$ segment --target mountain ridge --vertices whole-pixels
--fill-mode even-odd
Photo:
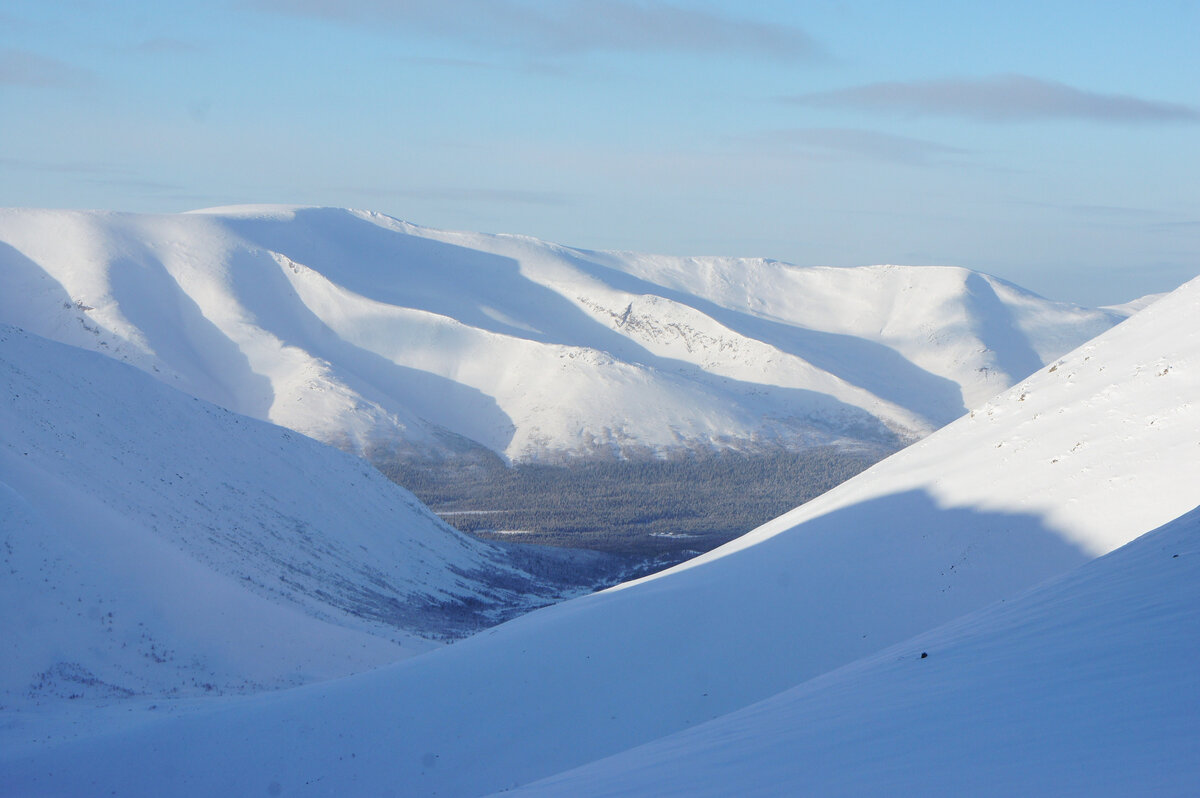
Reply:
[[[276,782],[294,794],[323,794],[350,783],[365,791],[478,795],[527,784],[726,715],[1010,597],[1122,545],[1194,508],[1200,407],[1194,401],[1200,376],[1200,279],[1054,362],[966,416],[825,494],[730,544],[660,574],[533,612],[456,644],[370,673],[281,693],[226,701],[203,713],[179,710],[142,729],[118,729],[15,754],[2,765],[17,783],[45,790],[95,784],[150,794],[167,779],[177,794],[206,795]]]
[[[287,430],[204,403],[114,360],[0,324],[0,537],[5,578],[0,584],[3,665],[0,669],[0,703],[23,706],[74,697],[100,698],[252,692],[345,675],[426,651],[517,613],[562,598],[563,585],[524,570],[536,558],[513,557],[512,548],[478,541],[449,528],[411,495],[357,458]]]
[[[761,259],[685,258],[578,250],[522,236],[437,231],[369,212],[324,208],[253,206],[162,215],[8,209],[0,215],[0,319],[47,337],[117,356],[194,395],[356,452],[382,446],[416,457],[453,457],[465,447],[482,446],[512,462],[555,462],[581,457],[655,457],[692,450],[766,451],[862,442],[894,448],[923,436],[1057,355],[1121,320],[1122,314],[1049,302],[1001,281],[954,267],[803,268]]]
[[[1200,769],[1191,754],[1200,742],[1195,713],[1200,693],[1193,666],[1200,602],[1200,509],[1195,509],[1106,555],[1023,593],[811,680],[754,705],[677,734],[503,794],[518,796],[611,796],[640,794],[694,796],[808,794],[835,795],[895,794],[1048,795],[1186,795],[1194,788]]]

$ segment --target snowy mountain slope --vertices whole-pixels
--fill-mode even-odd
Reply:
[[[1195,665],[1200,649],[1200,510],[1193,510],[1175,521],[1018,598],[988,608],[823,676],[744,710],[505,795],[524,796],[743,796],[762,795],[1181,796],[1194,794],[1200,779],[1200,678]]]
[[[1118,313],[1128,316],[1140,311],[1152,304],[1162,297],[1167,295],[1167,293],[1158,293],[1154,294],[1149,294],[1119,305],[1105,306],[1100,309]]]
[[[1192,282],[964,418],[750,535],[665,573],[531,613],[444,649],[350,678],[263,696],[222,700],[203,713],[181,713],[144,728],[113,731],[70,742],[31,743],[16,733],[4,739],[21,750],[0,761],[0,773],[32,794],[109,789],[150,796],[166,785],[178,796],[252,792],[273,784],[293,795],[327,795],[342,792],[477,795],[536,781],[734,712],[1061,574],[1186,512],[1196,504],[1200,437],[1200,281]]]
[[[505,562],[501,551],[447,528],[411,496],[359,460],[294,433],[220,409],[171,389],[129,366],[0,325],[0,540],[4,576],[0,584],[0,703],[11,705],[75,696],[96,698],[254,690],[337,676],[407,657],[534,602],[541,585]]]
[[[1049,302],[993,278],[956,268],[804,269],[764,260],[666,257],[579,251],[522,237],[435,231],[366,212],[316,208],[238,207],[172,216],[23,210],[0,211],[0,321],[126,360],[191,394],[347,448],[394,447],[436,457],[478,443],[513,460],[644,453],[723,446],[750,450],[852,439],[895,446],[926,434],[1122,318],[1122,314]]]

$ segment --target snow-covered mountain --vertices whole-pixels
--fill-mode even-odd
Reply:
[[[679,258],[578,250],[517,236],[446,232],[413,226],[379,214],[323,208],[237,207],[174,215],[26,210],[0,210],[0,321],[122,359],[195,396],[351,450],[370,449],[442,457],[481,445],[511,460],[643,454],[726,447],[749,451],[851,440],[895,446],[926,435],[1123,318],[1123,313],[1050,302],[995,278],[958,268],[803,268],[757,259]]]
[[[813,680],[744,710],[505,795],[584,797],[650,795],[656,796],[903,795],[952,796],[1193,796],[1200,781],[1200,683],[1195,663],[1200,646],[1200,508],[1135,541],[1011,601],[995,605]]]
[[[986,646],[961,636],[977,628],[1002,646],[1022,619],[1086,593],[1087,575],[1019,605],[913,643],[932,663],[904,648],[890,651],[908,658],[901,666],[880,652],[1077,567],[1195,508],[1200,477],[1200,283],[1197,279],[953,423],[823,496],[722,548],[661,574],[534,612],[446,648],[346,679],[265,695],[229,698],[153,720],[115,710],[99,711],[101,729],[72,741],[64,724],[37,736],[12,728],[0,738],[0,777],[23,793],[80,792],[198,795],[274,792],[293,795],[398,794],[478,795],[534,782],[727,715],[806,683],[817,708],[856,696],[853,675],[874,670],[886,682],[897,667],[931,667],[968,678],[954,663]],[[1195,640],[1190,568],[1140,567],[1149,547],[1097,567],[1110,606],[1123,598],[1122,577],[1139,596],[1147,583],[1181,600],[1142,606],[1177,613],[1186,644]],[[1053,650],[1064,654],[1097,652],[1104,673],[1091,672],[1087,660],[1075,661],[1082,683],[1102,684],[1112,665],[1136,661],[1085,637],[1104,621],[1101,615],[1045,613],[1079,636]],[[1194,763],[1137,757],[1132,772],[1158,764],[1194,774]],[[921,721],[888,714],[886,706],[854,715],[923,728]],[[1196,714],[1175,713],[1183,739],[1196,739]],[[1115,629],[1127,631],[1139,621],[1136,615],[1115,615]],[[1120,699],[1082,697],[1083,706],[1110,706]],[[1171,663],[1144,676],[1178,675]],[[1147,627],[1155,635],[1171,624],[1169,616]],[[870,655],[882,655],[836,675],[835,671]],[[1063,668],[1050,664],[1045,672],[1062,682]],[[1146,683],[1139,674],[1108,684]],[[821,684],[848,687],[823,694]]]
[[[549,588],[508,563],[505,551],[459,534],[361,460],[284,429],[232,413],[175,390],[122,363],[0,324],[0,666],[0,705],[21,705],[68,697],[106,698],[240,692],[298,684],[359,671],[437,647],[441,642],[548,600]]]

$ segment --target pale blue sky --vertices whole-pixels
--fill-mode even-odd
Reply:
[[[435,227],[524,233],[580,247],[772,257],[805,265],[956,264],[1002,276],[1050,297],[1100,305],[1172,288],[1200,271],[1200,2],[894,2],[639,2],[499,0],[210,0],[204,3],[7,0],[0,6],[0,205],[172,211],[249,201],[364,207]]]

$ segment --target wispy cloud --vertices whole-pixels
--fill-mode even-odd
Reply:
[[[90,71],[68,63],[31,52],[17,49],[0,49],[0,86],[21,86],[45,88],[57,88],[85,86],[93,82],[94,78]]]
[[[128,52],[141,55],[158,55],[162,54],[171,55],[200,52],[204,49],[196,43],[169,37],[156,37],[132,44],[127,48]]]
[[[1095,217],[1101,217],[1119,219],[1144,219],[1162,216],[1164,212],[1150,209],[1121,206],[1086,204],[1076,204],[1066,206],[1067,210],[1080,215]]]
[[[378,197],[453,202],[469,202],[514,203],[531,205],[560,206],[568,203],[573,199],[569,196],[563,193],[523,190],[474,188],[425,188],[403,189],[343,187],[334,190],[351,192],[367,197]]]
[[[965,154],[970,151],[926,140],[868,130],[845,128],[799,128],[774,131],[755,137],[755,141],[770,146],[797,149],[811,155],[827,159],[844,159],[869,160],[911,165],[927,165]]]
[[[0,168],[55,174],[82,175],[127,175],[130,171],[112,165],[96,162],[72,161],[57,162],[30,160],[7,157],[0,157]]]
[[[284,14],[332,19],[348,23],[394,26],[539,55],[563,55],[596,51],[672,51],[751,54],[796,60],[820,60],[825,51],[814,39],[797,27],[764,23],[653,0],[569,0],[537,3],[526,0],[342,0],[244,0],[255,8]]]
[[[1175,215],[1176,212],[1160,209],[1119,205],[1090,204],[1082,203],[1060,203],[1023,199],[1002,200],[1005,205],[1030,207],[1058,211],[1080,217],[1129,221],[1133,222],[1160,219],[1167,216]]]
[[[471,59],[432,57],[402,56],[397,59],[398,63],[420,67],[424,67],[486,71],[514,72],[532,75],[551,76],[561,76],[568,73],[561,64],[538,62],[533,61],[517,64],[509,64]]]
[[[405,56],[396,59],[401,63],[419,66],[440,67],[462,69],[485,70],[489,71],[500,68],[496,64],[482,60],[459,58]]]
[[[83,182],[93,185],[137,190],[151,194],[158,194],[166,192],[178,192],[183,191],[185,187],[178,184],[132,177],[99,177],[83,179]]]
[[[1190,219],[1181,221],[1165,222],[1158,223],[1152,226],[1152,229],[1168,232],[1182,232],[1190,234],[1197,230],[1200,230],[1200,219]]]
[[[1074,219],[1087,226],[1099,228],[1148,231],[1156,233],[1171,232],[1193,233],[1200,225],[1200,220],[1194,219],[1194,210],[1187,208],[1153,208],[1075,203],[1055,203],[1033,200],[1016,199],[1003,201],[1007,205],[1024,206],[1058,212]]]
[[[135,189],[152,192],[181,191],[181,186],[156,180],[145,179],[129,168],[100,162],[74,161],[42,161],[7,158],[0,158],[0,170],[13,170],[38,173],[48,175],[61,175],[78,184],[99,185]]]
[[[908,82],[883,82],[825,92],[803,94],[785,98],[792,102],[811,107],[846,108],[914,115],[954,116],[986,122],[1014,122],[1061,119],[1076,119],[1109,123],[1200,122],[1200,109],[1186,105],[1144,99],[1122,94],[1109,94],[1084,90],[1061,83],[1020,75],[1000,75],[977,79],[956,79]]]

